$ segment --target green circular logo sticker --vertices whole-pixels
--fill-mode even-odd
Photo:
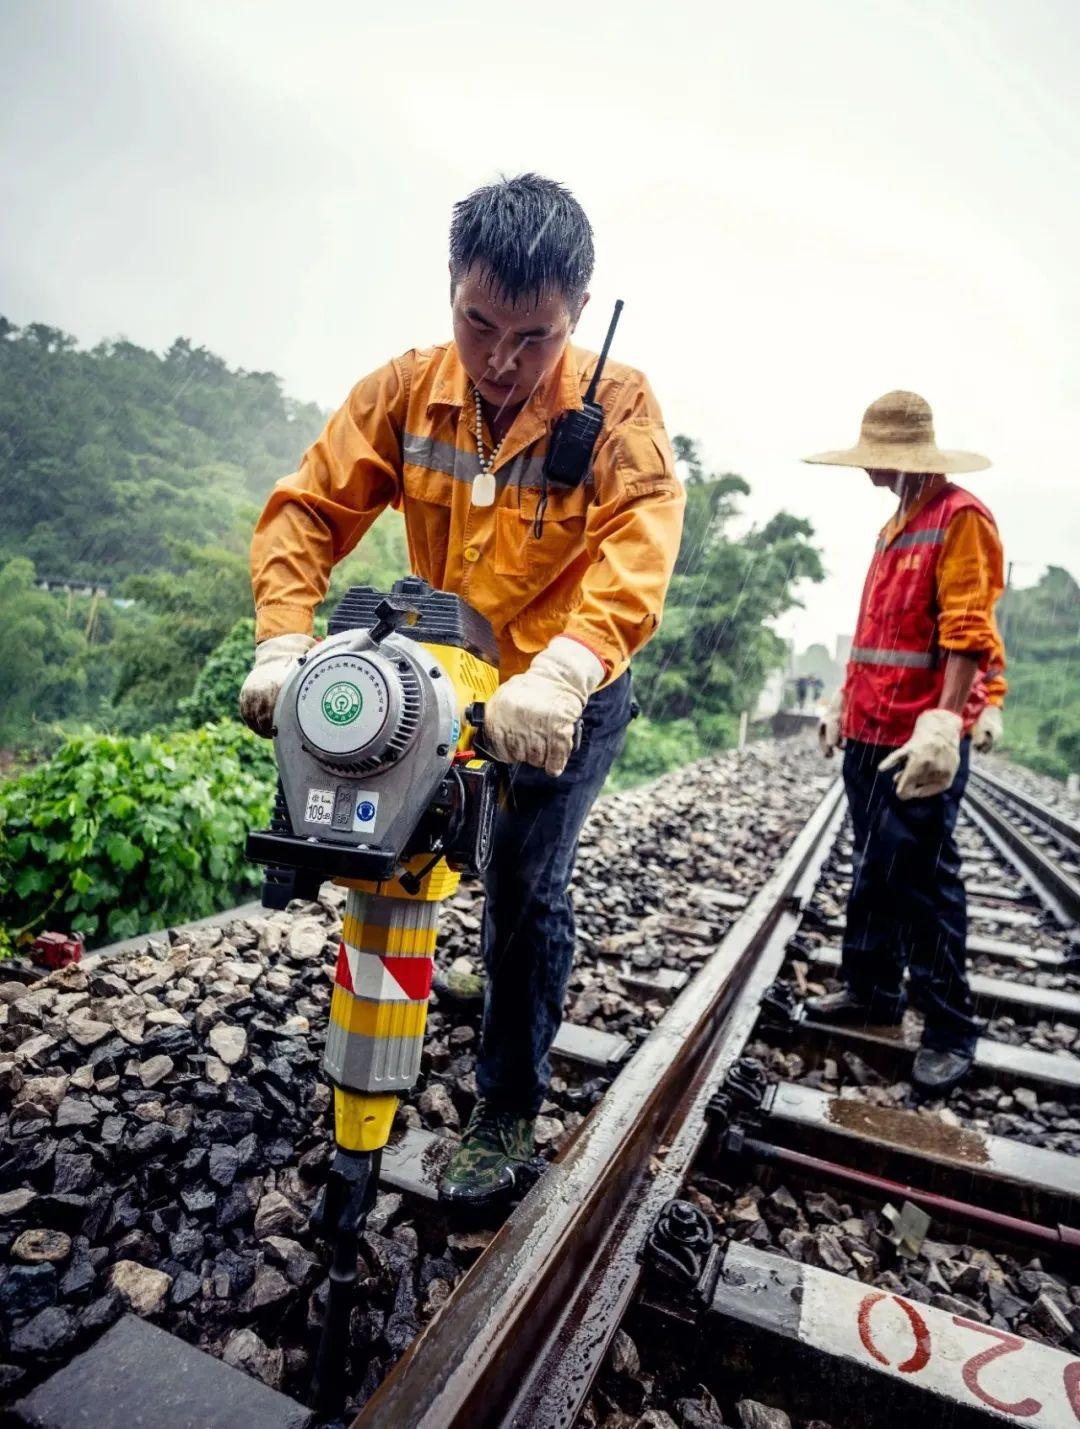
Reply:
[[[361,693],[357,686],[347,681],[339,681],[330,686],[323,695],[322,710],[326,718],[335,725],[342,726],[352,723],[359,715],[362,709],[363,701]]]

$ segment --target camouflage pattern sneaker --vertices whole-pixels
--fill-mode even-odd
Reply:
[[[452,969],[445,971],[436,971],[431,985],[439,997],[463,1006],[481,1006],[485,997],[486,978],[481,974],[463,972]]]
[[[444,1172],[439,1185],[439,1196],[442,1201],[462,1206],[479,1207],[506,1196],[530,1181],[530,1160],[533,1150],[533,1118],[519,1116],[494,1108],[481,1099],[477,1103],[459,1143]]]

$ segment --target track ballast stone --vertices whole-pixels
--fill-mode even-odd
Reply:
[[[319,1074],[344,892],[326,884],[317,901],[212,927],[173,930],[118,956],[57,971],[31,986],[0,973],[0,1368],[0,1397],[9,1404],[131,1310],[272,1386],[303,1399],[326,1291],[326,1254],[307,1226],[331,1151],[330,1090]],[[652,784],[599,800],[584,834],[574,887],[580,949],[568,996],[567,1019],[641,1040],[665,1012],[667,996],[634,986],[634,979],[662,968],[693,973],[772,870],[820,797],[829,775],[809,745],[791,743],[720,755]],[[352,1410],[364,1401],[491,1237],[492,1229],[456,1226],[383,1190],[363,1238],[361,1275],[352,1326]],[[433,1001],[421,1080],[396,1122],[456,1136],[474,1102],[478,1016]],[[554,1153],[603,1092],[606,1080],[563,1065],[537,1125],[542,1152]],[[477,967],[482,895],[468,884],[444,910],[438,961]]]

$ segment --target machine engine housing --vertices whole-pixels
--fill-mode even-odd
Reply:
[[[292,896],[310,896],[326,876],[381,883],[400,874],[410,859],[426,853],[445,857],[452,869],[480,872],[488,859],[496,796],[496,770],[490,761],[469,757],[473,731],[464,714],[472,702],[486,699],[497,685],[497,653],[491,626],[460,600],[412,576],[395,584],[388,596],[361,586],[346,594],[331,624],[332,634],[300,659],[283,684],[275,706],[273,738],[281,786],[271,829],[248,835],[247,856],[269,865],[263,903],[279,907]],[[288,870],[301,870],[301,878],[282,876]]]

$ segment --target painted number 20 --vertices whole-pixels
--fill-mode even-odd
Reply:
[[[992,1395],[979,1383],[979,1375],[989,1364],[1005,1355],[1024,1349],[1029,1342],[1016,1335],[954,1315],[953,1325],[993,1339],[996,1343],[971,1355],[961,1366],[961,1376],[966,1387],[977,1399],[999,1412],[1021,1418],[1032,1417],[1042,1409],[1042,1402],[1030,1397],[1010,1404]],[[861,1343],[869,1355],[880,1364],[892,1368],[892,1363],[874,1340],[871,1323],[873,1310],[882,1300],[891,1299],[903,1311],[911,1327],[914,1343],[911,1355],[894,1366],[901,1374],[916,1374],[928,1364],[932,1355],[931,1333],[926,1321],[914,1305],[901,1297],[878,1291],[866,1295],[858,1308],[858,1330]],[[1063,1381],[1067,1399],[1076,1419],[1080,1423],[1080,1361],[1072,1360],[1065,1366]]]

